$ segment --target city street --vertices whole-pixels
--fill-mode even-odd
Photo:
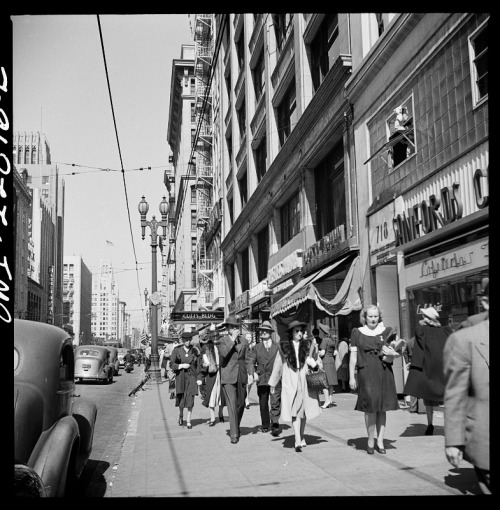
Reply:
[[[132,374],[125,374],[122,369],[112,385],[77,385],[78,393],[95,399],[99,409],[92,456],[81,483],[83,496],[112,497],[220,497],[353,496],[463,495],[479,494],[472,466],[465,461],[457,471],[449,465],[444,454],[443,419],[442,408],[435,413],[435,432],[433,436],[424,436],[427,421],[424,414],[410,414],[405,409],[387,413],[386,455],[376,454],[370,457],[366,453],[366,433],[363,413],[353,411],[357,395],[349,393],[335,394],[336,406],[323,411],[322,415],[307,424],[305,436],[308,446],[300,453],[295,453],[292,429],[285,424],[279,438],[259,432],[260,418],[255,387],[250,392],[250,409],[244,412],[240,442],[235,445],[229,443],[227,409],[223,410],[226,421],[208,428],[209,411],[196,398],[191,430],[177,424],[178,413],[174,400],[169,399],[167,384],[156,385],[149,383],[133,397],[127,396],[134,383],[140,380],[142,369],[137,366]]]

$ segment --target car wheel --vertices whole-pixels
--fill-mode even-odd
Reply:
[[[46,497],[45,488],[43,482],[38,474],[31,468],[23,464],[15,464],[14,469],[14,496],[19,497],[28,497],[32,498],[37,497]]]

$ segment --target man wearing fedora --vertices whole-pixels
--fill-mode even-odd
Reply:
[[[225,398],[230,424],[230,435],[232,444],[238,443],[240,435],[240,425],[245,407],[246,389],[247,385],[251,380],[248,375],[252,361],[249,354],[249,347],[248,342],[244,337],[240,335],[240,321],[234,316],[230,315],[225,320],[223,324],[227,328],[227,333],[220,338],[218,346],[219,353],[221,357],[221,383]]]
[[[484,277],[481,282],[481,287],[480,291],[476,294],[480,299],[480,304],[483,310],[483,311],[477,314],[469,316],[468,318],[459,325],[459,330],[476,324],[488,318],[488,314],[489,304],[488,300],[489,290],[489,277]]]
[[[271,434],[275,436],[279,435],[279,421],[281,402],[281,380],[278,384],[273,394],[270,393],[269,379],[272,373],[274,362],[279,349],[278,344],[272,340],[271,335],[274,331],[269,321],[264,321],[257,329],[259,333],[260,341],[251,351],[252,361],[252,365],[249,374],[253,378],[257,385],[257,392],[259,399],[261,422],[260,432],[268,433],[271,425]]]
[[[444,371],[446,382],[444,399],[445,435],[445,452],[447,460],[457,469],[463,458],[473,465],[478,479],[480,489],[483,494],[491,494],[490,483],[490,435],[489,424],[490,412],[489,373],[490,369],[489,354],[489,280],[482,285],[481,301],[486,314],[484,318],[475,324],[457,331],[448,338],[444,350]]]

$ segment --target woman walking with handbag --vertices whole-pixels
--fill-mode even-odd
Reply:
[[[306,377],[309,367],[317,366],[317,350],[310,356],[311,340],[304,339],[304,334],[307,324],[299,321],[292,321],[287,327],[287,338],[280,341],[280,351],[276,357],[269,383],[272,395],[280,379],[282,384],[281,401],[281,421],[291,422],[295,436],[295,452],[301,452],[306,445],[304,434],[307,419],[315,418],[321,414],[318,395],[317,391],[312,391],[308,389]]]
[[[210,414],[210,419],[207,424],[212,428],[215,424],[215,408],[218,404],[220,410],[221,391],[220,372],[220,360],[217,347],[214,343],[215,336],[215,332],[210,331],[200,340],[201,348],[201,356],[199,359],[199,368],[197,380],[197,384],[201,387],[205,382],[205,393],[202,401],[202,405],[209,408]]]
[[[349,374],[350,374],[349,385],[352,390],[356,390],[355,367],[358,366],[359,392],[355,410],[365,412],[365,422],[368,436],[367,453],[371,455],[375,449],[381,454],[385,454],[384,437],[386,422],[386,411],[399,409],[396,389],[392,366],[393,359],[401,355],[392,348],[387,345],[387,339],[393,329],[384,327],[380,310],[376,305],[368,305],[361,311],[360,320],[362,327],[353,329],[351,335]],[[375,430],[377,443],[375,446]]]
[[[186,424],[188,429],[192,429],[191,420],[191,416],[194,403],[194,398],[198,393],[197,381],[198,367],[198,358],[200,353],[197,347],[191,345],[192,333],[187,332],[183,332],[181,336],[183,344],[174,349],[171,356],[170,366],[175,373],[175,395],[176,397],[175,406],[179,408],[179,418],[178,422],[181,427],[183,424],[183,416],[184,408],[187,408],[187,420]]]

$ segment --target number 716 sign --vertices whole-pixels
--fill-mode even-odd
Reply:
[[[392,225],[392,220],[394,216],[395,205],[393,201],[369,217],[370,251],[371,267],[385,263],[396,256],[389,251],[395,246],[395,234]]]

